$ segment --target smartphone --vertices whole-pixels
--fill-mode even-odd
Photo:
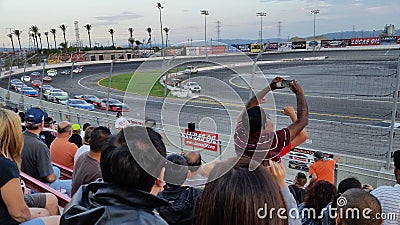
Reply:
[[[293,80],[282,80],[281,84],[283,88],[284,87],[290,87],[291,84]]]

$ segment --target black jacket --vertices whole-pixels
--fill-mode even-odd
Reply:
[[[169,187],[165,186],[163,191],[158,194],[159,197],[168,201],[172,204],[156,208],[162,218],[166,220],[169,225],[189,225],[193,223],[196,208],[203,190],[187,186],[181,187]]]
[[[154,211],[155,208],[161,206],[168,205],[168,202],[148,193],[141,191],[127,191],[107,183],[95,182],[87,185],[83,185],[75,194],[69,204],[65,207],[64,212],[61,218],[60,225],[134,225],[138,224],[143,225],[166,225],[167,223],[158,215]]]
[[[69,137],[69,142],[76,144],[78,147],[79,148],[83,145],[82,141],[82,137],[78,134],[72,134],[70,138]]]

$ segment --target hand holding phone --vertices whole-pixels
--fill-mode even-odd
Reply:
[[[290,87],[293,81],[294,80],[282,80],[281,85],[283,87]]]

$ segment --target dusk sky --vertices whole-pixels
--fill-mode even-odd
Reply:
[[[309,37],[313,35],[313,16],[309,11],[313,9],[320,9],[316,22],[316,35],[332,32],[351,31],[354,24],[356,30],[382,30],[385,24],[395,24],[397,29],[400,25],[400,0],[246,0],[170,0],[168,1],[158,1],[163,5],[162,14],[163,25],[170,28],[169,39],[171,44],[187,41],[188,39],[199,40],[204,39],[204,16],[200,15],[200,10],[208,10],[210,14],[207,18],[207,38],[217,39],[217,20],[221,23],[220,34],[222,39],[251,39],[255,40],[259,38],[260,18],[256,16],[256,12],[266,12],[267,16],[263,18],[263,39],[278,37],[278,21],[282,21],[281,37],[285,38],[294,36]],[[81,1],[75,0],[64,1],[54,0],[0,0],[0,41],[1,47],[11,47],[10,39],[6,35],[10,32],[9,28],[22,30],[21,42],[24,47],[28,47],[28,39],[29,27],[33,25],[38,26],[41,33],[48,31],[52,28],[57,28],[57,43],[62,42],[62,31],[58,28],[62,23],[67,26],[67,40],[75,41],[74,20],[79,21],[80,37],[84,45],[88,45],[88,34],[83,26],[88,23],[92,25],[92,46],[97,41],[104,45],[109,45],[111,40],[108,30],[112,27],[115,31],[115,42],[119,45],[127,45],[127,40],[129,36],[128,27],[134,27],[134,37],[140,40],[147,38],[146,28],[150,26],[153,30],[153,40],[157,43],[161,42],[160,33],[159,12],[156,6],[157,1],[114,0],[110,1],[98,0]],[[42,42],[45,46],[45,37]]]

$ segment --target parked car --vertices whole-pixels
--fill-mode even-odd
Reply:
[[[183,87],[184,89],[188,89],[193,92],[200,92],[201,90],[201,86],[196,82],[189,82],[185,83]]]
[[[198,71],[197,67],[193,66],[187,66],[185,70],[184,71],[185,74],[197,74],[198,72]]]
[[[70,75],[70,70],[65,70],[61,71],[61,74],[64,75]]]
[[[116,99],[112,99],[110,98],[108,102],[108,109],[109,111],[118,112],[125,112],[129,111],[129,109],[127,105]],[[102,110],[106,110],[107,106],[107,99],[102,99],[100,103],[99,104],[99,108]]]
[[[76,108],[84,109],[89,110],[91,111],[95,109],[94,105],[85,101],[86,100],[74,99],[70,99],[67,101],[59,101],[63,104]]]
[[[75,99],[79,99],[84,100],[89,103],[96,105],[98,105],[99,102],[100,104],[101,98],[100,100],[97,96],[93,95],[86,94],[84,95],[80,95],[74,96]]]
[[[51,77],[53,77],[57,75],[57,70],[55,69],[49,69],[51,70],[47,70],[47,75]]]
[[[32,87],[40,87],[42,84],[43,83],[39,80],[33,80],[31,83]]]
[[[21,90],[23,95],[31,97],[37,97],[38,95],[38,91],[35,89],[31,87],[23,87]]]
[[[30,75],[31,78],[39,78],[41,76],[40,72],[32,72]]]
[[[24,75],[26,76],[22,76],[21,79],[22,82],[30,82],[31,78],[29,75]]]
[[[52,82],[52,78],[49,76],[47,76],[43,78],[43,82]]]

